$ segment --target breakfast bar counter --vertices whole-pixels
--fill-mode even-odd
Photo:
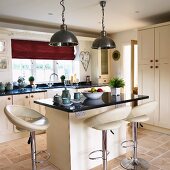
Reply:
[[[125,96],[123,93],[119,96],[112,96],[109,92],[104,92],[101,98],[93,100],[84,98],[82,98],[79,102],[72,100],[70,104],[65,106],[60,103],[59,104],[55,104],[52,99],[43,99],[35,101],[35,103],[46,106],[46,116],[49,120],[50,126],[47,130],[47,149],[51,156],[49,161],[61,170],[89,170],[103,163],[101,159],[95,160],[89,160],[89,153],[95,150],[100,150],[102,145],[101,137],[102,133],[100,131],[87,127],[83,120],[93,116],[114,108],[119,107],[128,103],[149,98],[148,96],[141,95],[137,95]],[[126,140],[126,128],[127,124],[123,123],[121,127],[114,131],[114,135],[108,132],[108,150],[110,153],[108,156],[108,160],[110,160],[124,153],[125,153],[125,149],[122,148],[120,144],[122,141]]]

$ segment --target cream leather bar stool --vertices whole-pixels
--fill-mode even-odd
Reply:
[[[126,106],[124,107],[116,108],[112,110],[107,111],[89,118],[85,120],[85,124],[88,126],[93,128],[97,130],[101,130],[102,132],[102,150],[98,150],[98,151],[102,151],[103,166],[103,170],[107,170],[107,154],[108,156],[107,147],[107,130],[112,130],[116,129],[120,127],[123,121],[123,119],[127,118],[131,111],[131,107],[130,106]],[[90,153],[89,156],[93,153],[97,151],[94,151]],[[96,159],[94,158],[88,158],[91,159]]]
[[[29,108],[23,106],[17,105],[7,105],[4,109],[6,115],[10,122],[11,122],[16,126],[24,130],[26,130],[30,132],[30,136],[29,140],[31,144],[31,148],[32,166],[32,170],[36,170],[36,162],[37,164],[36,155],[36,146],[35,135],[35,131],[40,130],[44,131],[45,130],[48,128],[49,124],[48,119],[44,116],[38,112]],[[48,155],[48,159],[49,157],[51,155]]]
[[[133,145],[130,146],[133,146],[133,157],[130,159],[126,158],[121,161],[121,166],[126,169],[131,170],[145,170],[149,169],[149,163],[145,160],[141,158],[137,158],[137,123],[140,122],[144,122],[150,119],[149,118],[147,115],[153,112],[154,112],[155,109],[157,105],[157,102],[155,101],[152,102],[150,102],[134,107],[131,112],[131,113],[127,119],[127,121],[131,122],[132,124],[132,131],[133,141],[132,139]],[[124,141],[122,144],[122,146],[125,148],[129,146],[123,146],[124,142],[125,143],[129,141]]]

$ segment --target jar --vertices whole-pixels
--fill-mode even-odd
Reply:
[[[5,90],[5,86],[1,81],[0,83],[0,92],[4,92]]]

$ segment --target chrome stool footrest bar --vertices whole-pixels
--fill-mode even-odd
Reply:
[[[89,159],[92,160],[96,160],[102,158],[103,160],[103,156],[91,157],[92,154],[99,152],[103,153],[103,150],[95,150],[97,151],[92,151],[89,155]],[[110,153],[108,150],[107,155]]]
[[[36,160],[36,163],[43,163],[49,160],[50,156],[51,156],[50,153],[49,153],[46,151],[38,151],[40,152],[36,153],[36,156],[41,154],[44,153],[46,154],[46,158],[45,156],[44,160]]]
[[[134,147],[134,141],[132,140],[125,140],[127,141],[123,141],[121,144],[122,147],[125,148]],[[125,146],[124,144],[127,143],[128,143],[128,142],[133,144]]]

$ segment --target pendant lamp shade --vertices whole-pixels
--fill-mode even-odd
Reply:
[[[97,48],[106,49],[111,49],[116,48],[115,42],[110,38],[108,37],[106,31],[103,29],[105,28],[104,23],[104,8],[106,4],[106,1],[100,1],[100,5],[102,8],[102,14],[103,12],[102,21],[102,30],[100,36],[101,37],[96,38],[92,44],[92,49],[99,49]]]
[[[78,45],[78,41],[75,35],[71,32],[67,30],[67,26],[68,25],[64,24],[65,20],[64,15],[65,8],[64,4],[64,0],[63,0],[59,3],[61,4],[63,8],[62,15],[62,20],[63,24],[60,27],[60,31],[57,32],[51,37],[49,45],[52,46],[69,46],[71,47],[76,46]]]

